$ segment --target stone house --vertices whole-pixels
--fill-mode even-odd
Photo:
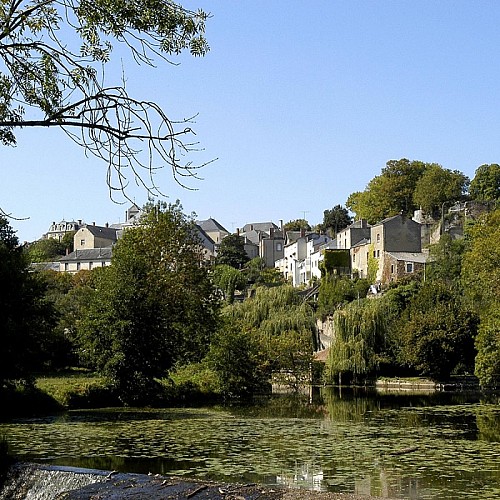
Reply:
[[[413,255],[412,262],[419,265],[427,260],[428,256],[422,253],[422,229],[419,223],[400,214],[386,219],[370,227],[370,236],[358,242],[351,250],[352,268],[359,273],[360,277],[367,278],[369,264],[372,258],[377,265],[376,282],[386,283],[390,278],[397,279],[396,271],[402,267],[398,262],[404,262],[405,255],[399,255],[402,259],[398,259],[398,254]],[[418,266],[408,266],[412,273],[417,271]],[[391,265],[394,272],[388,274],[387,269],[391,269]]]

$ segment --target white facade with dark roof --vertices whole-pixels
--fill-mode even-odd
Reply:
[[[100,248],[80,250],[75,250],[68,255],[60,259],[59,264],[59,271],[64,272],[68,272],[74,274],[82,270],[91,270],[100,267],[108,266],[111,264],[112,250],[111,246],[106,248]]]

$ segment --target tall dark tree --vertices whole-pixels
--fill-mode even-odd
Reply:
[[[199,242],[193,221],[184,215],[179,204],[170,205],[158,204],[146,208],[147,213],[138,227],[127,229],[115,247],[111,266],[100,274],[87,316],[79,325],[80,344],[88,362],[110,377],[123,400],[129,403],[146,402],[156,388],[155,377],[164,377],[175,362],[187,363],[201,359],[207,353],[210,337],[215,328],[219,305],[207,268],[201,264],[202,256]]]
[[[243,237],[242,237],[237,234],[232,234],[227,236],[221,241],[216,259],[217,265],[227,265],[238,269],[242,269],[246,263],[250,260],[245,250]]]
[[[194,147],[187,142],[183,142],[182,137],[190,134],[189,120],[172,121],[165,112],[165,103],[158,104],[149,99],[129,96],[122,73],[110,81],[104,71],[111,60],[115,44],[130,50],[130,60],[154,67],[157,56],[165,60],[187,50],[196,56],[203,56],[209,49],[203,33],[208,15],[200,10],[192,11],[173,1],[141,0],[126,3],[116,0],[11,0],[0,2],[0,54],[5,70],[0,76],[0,142],[6,145],[16,145],[16,129],[31,127],[59,127],[87,152],[107,162],[109,188],[125,188],[127,172],[132,172],[147,189],[154,189],[153,171],[162,166],[170,167],[176,180],[195,175],[196,169],[191,162],[183,163],[182,155]],[[141,175],[142,169],[146,169],[146,175]],[[127,59],[121,51],[122,60]]]
[[[349,214],[349,212],[346,208],[339,204],[329,210],[325,210],[324,213],[323,223],[319,225],[319,229],[323,232],[329,232],[334,235],[351,224],[352,218]]]
[[[38,274],[29,271],[29,266],[24,253],[13,230],[5,218],[0,217],[0,339],[1,343],[0,356],[0,387],[8,382],[21,379],[29,381],[34,371],[41,369],[46,356],[48,338],[51,330],[55,323],[54,311],[50,303],[44,299],[45,285]]]

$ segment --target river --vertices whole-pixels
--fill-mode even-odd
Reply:
[[[385,497],[419,499],[500,498],[500,397],[449,393],[422,394],[386,393],[357,389],[322,388],[314,391],[313,399],[285,396],[264,398],[251,406],[149,409],[105,409],[73,411],[41,418],[17,419],[0,423],[0,436],[7,438],[11,452],[24,461],[129,472],[171,474],[182,476],[238,482],[288,485],[323,491],[369,494]]]

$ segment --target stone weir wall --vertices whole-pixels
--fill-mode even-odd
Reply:
[[[19,463],[12,466],[8,471],[6,480],[0,493],[0,500],[53,500],[57,498],[69,498],[62,495],[68,491],[81,489],[89,485],[106,481],[108,473],[103,471],[85,470],[67,467],[47,466],[25,463]]]
[[[383,500],[376,497],[360,496],[353,494],[333,493],[265,486],[256,484],[231,484],[163,476],[112,472],[88,469],[80,469],[69,467],[45,466],[36,464],[18,463],[9,469],[7,479],[0,493],[0,500],[153,500],[183,500],[187,499],[198,500],[329,500],[363,500],[374,499]]]

